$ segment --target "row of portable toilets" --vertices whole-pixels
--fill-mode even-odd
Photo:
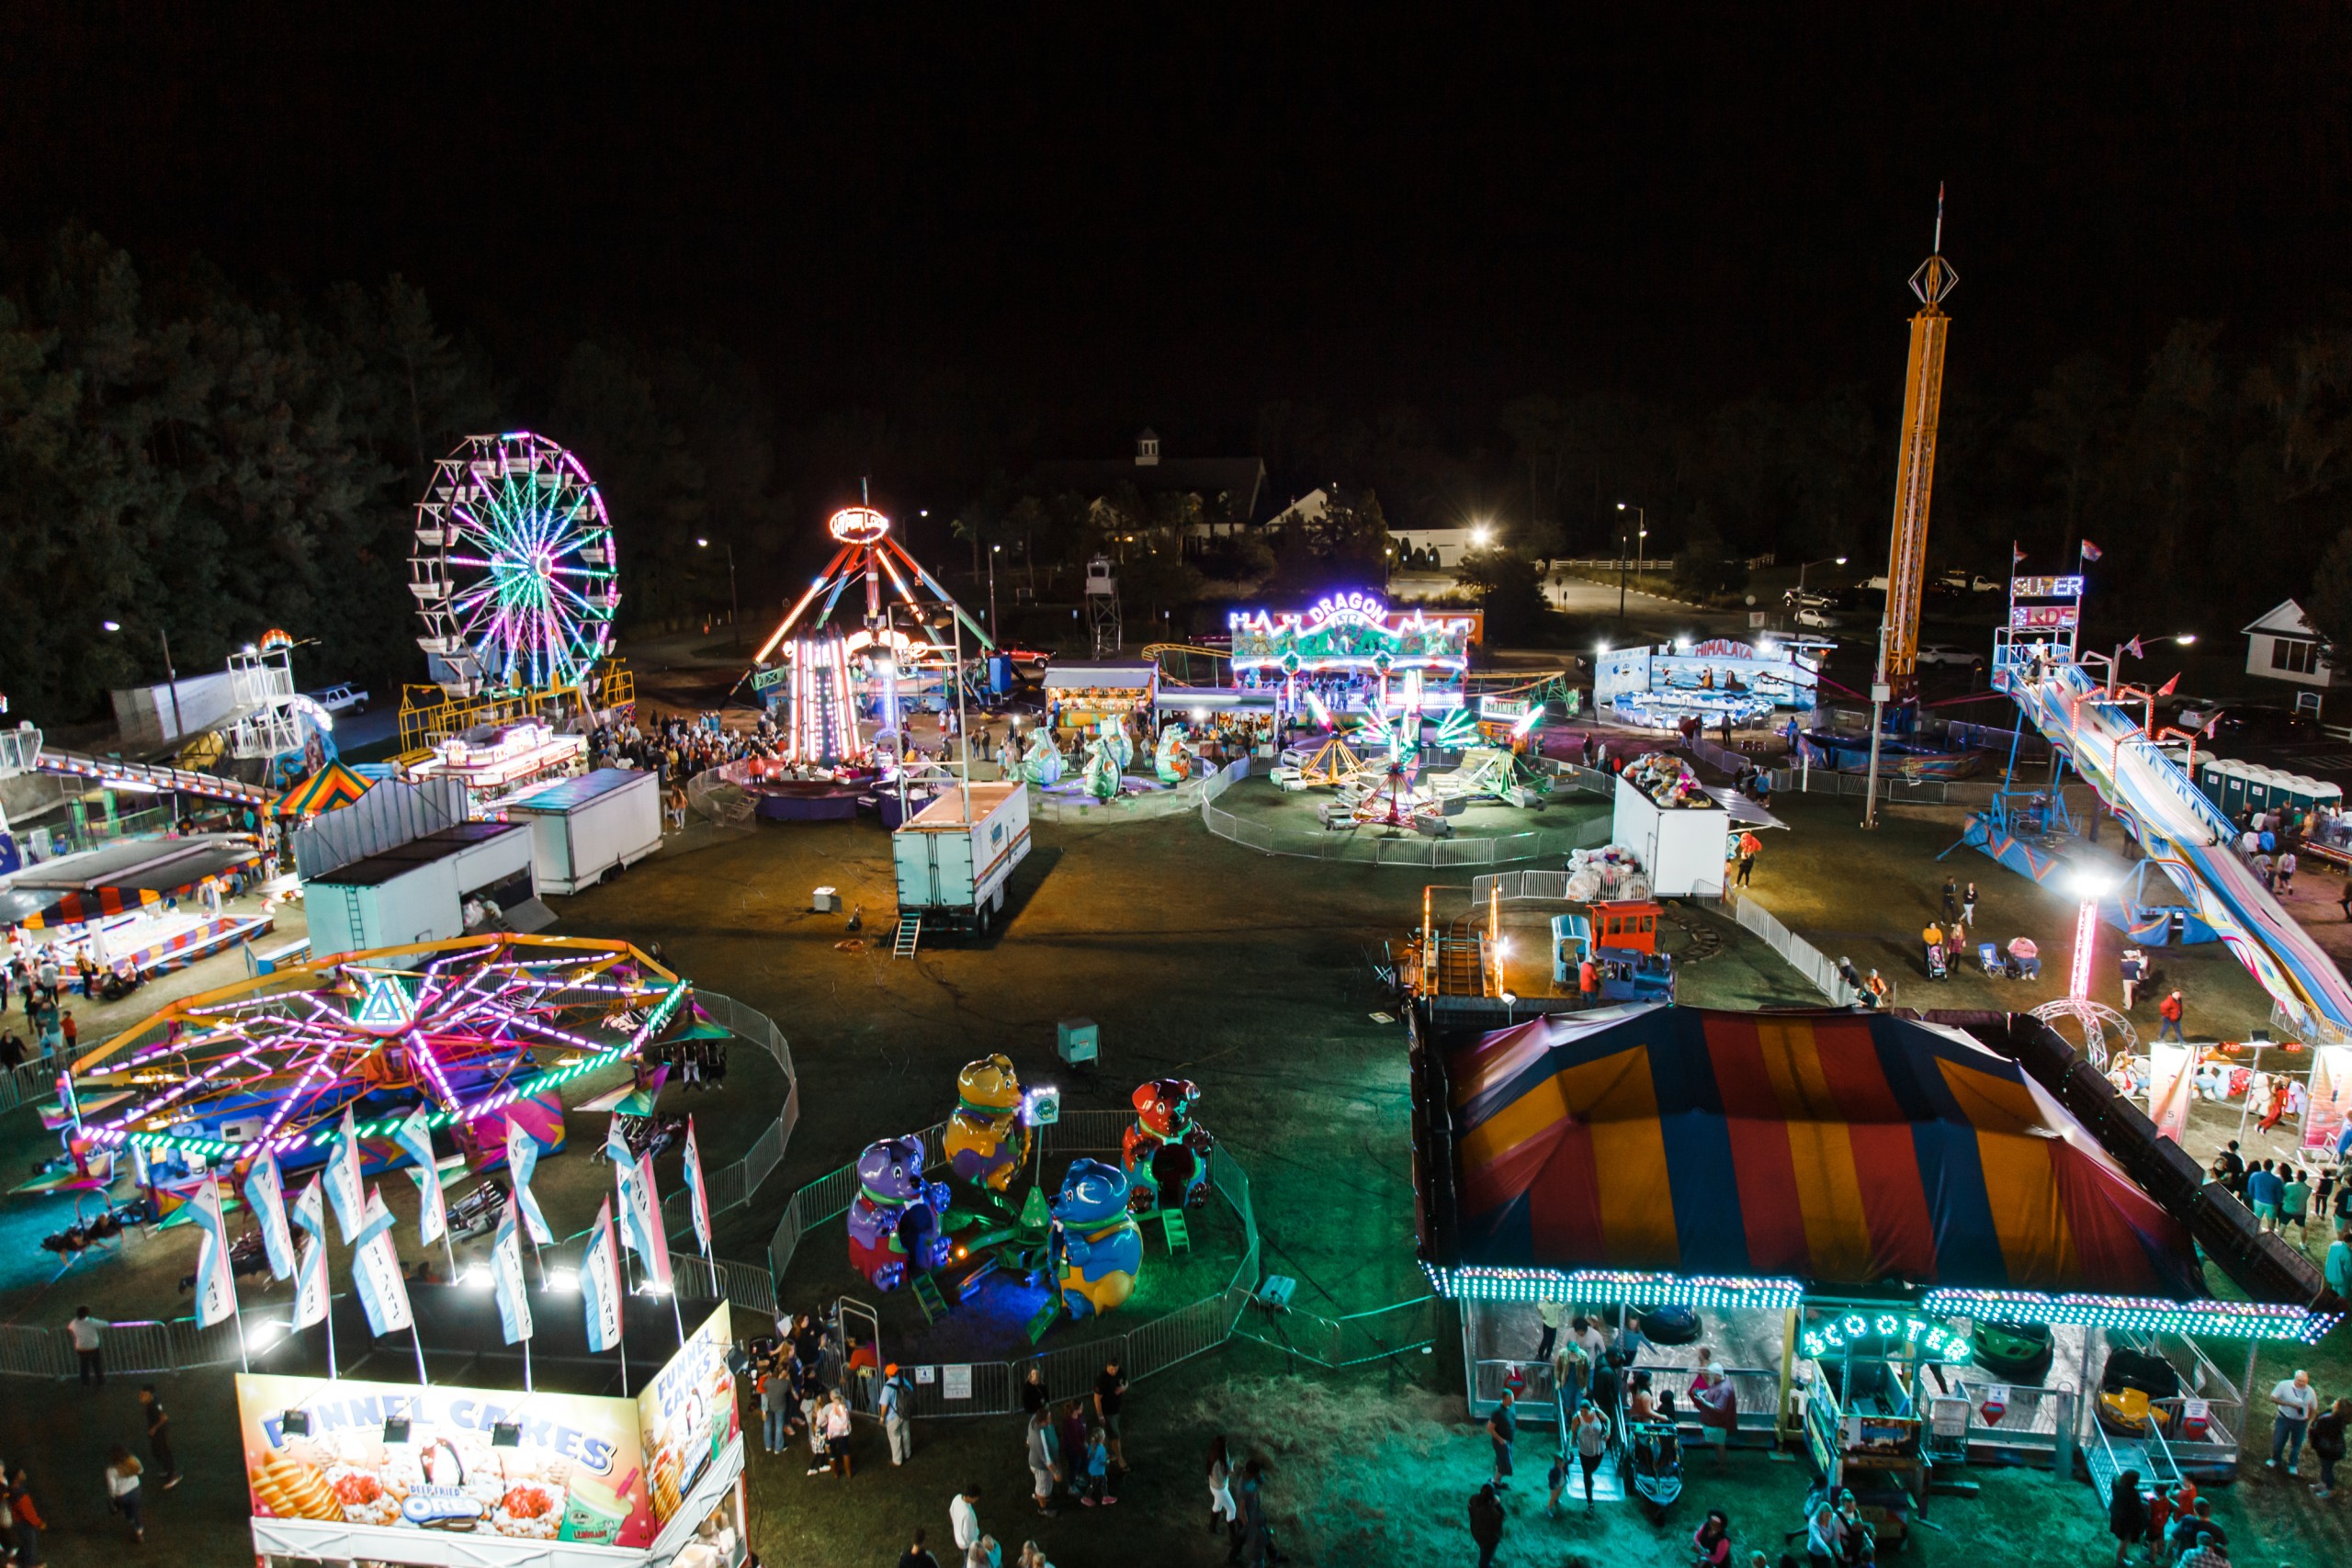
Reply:
[[[2344,795],[2340,786],[2313,778],[2234,759],[2207,758],[2199,762],[2197,781],[2201,792],[2234,819],[2242,819],[2247,812],[2288,808],[2313,810],[2324,805],[2341,808]]]

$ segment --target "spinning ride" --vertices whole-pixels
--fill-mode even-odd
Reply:
[[[826,527],[841,547],[756,654],[748,682],[772,706],[786,710],[787,735],[796,749],[816,737],[837,735],[839,708],[847,692],[842,671],[870,693],[867,707],[879,733],[899,730],[901,694],[945,683],[960,672],[959,625],[976,639],[975,653],[994,651],[994,640],[893,537],[889,517],[862,503],[835,512]],[[854,582],[863,584],[864,613],[855,626],[833,624],[834,611]],[[794,761],[840,761],[794,750]]]
[[[503,1160],[506,1121],[514,1120],[549,1149],[563,1142],[561,1084],[636,1055],[688,1010],[689,985],[625,942],[503,935],[366,952],[285,970],[174,1003],[73,1064],[70,1139],[85,1151],[135,1150],[153,1175],[188,1174],[271,1150],[289,1173],[323,1161],[345,1111],[353,1113],[369,1167],[398,1163],[391,1130],[419,1109],[481,1168]]]
[[[435,677],[453,698],[491,692],[535,692],[581,685],[608,651],[619,596],[613,533],[599,490],[574,455],[532,432],[469,436],[440,464],[417,510],[410,584],[426,630],[418,644],[435,661]]]

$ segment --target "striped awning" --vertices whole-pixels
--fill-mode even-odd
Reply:
[[[370,786],[370,781],[356,774],[339,761],[332,761],[286,792],[273,807],[274,816],[300,818],[310,817],[356,802]]]
[[[1932,1285],[2194,1299],[2207,1295],[2189,1235],[2022,1067],[1953,1030],[1893,1015],[1836,1011],[1757,1014],[1660,1007],[1544,1018],[1483,1036],[1447,1057],[1458,1265],[1508,1268],[1659,1269],[1688,1275],[1790,1276],[1814,1286]]]

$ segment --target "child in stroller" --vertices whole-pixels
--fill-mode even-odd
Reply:
[[[1630,1424],[1628,1460],[1634,1492],[1653,1523],[1659,1522],[1679,1496],[1682,1487],[1680,1450],[1673,1396],[1670,1391],[1662,1394],[1655,1419]]]
[[[1931,980],[1941,980],[1948,977],[1948,951],[1945,932],[1940,926],[1931,921],[1922,931],[1926,977]]]

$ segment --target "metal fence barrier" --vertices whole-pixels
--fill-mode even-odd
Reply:
[[[44,1059],[26,1062],[0,1075],[0,1112],[54,1098],[57,1074],[61,1069],[58,1059]]]
[[[761,1048],[774,1060],[786,1077],[788,1089],[777,1119],[757,1137],[743,1156],[730,1164],[703,1172],[713,1214],[746,1204],[782,1162],[800,1114],[799,1083],[786,1038],[766,1015],[719,993],[696,988],[693,998],[707,1016],[737,1037]],[[669,1195],[663,1204],[664,1225],[672,1235],[686,1235],[691,1225],[690,1196],[683,1189]]]

